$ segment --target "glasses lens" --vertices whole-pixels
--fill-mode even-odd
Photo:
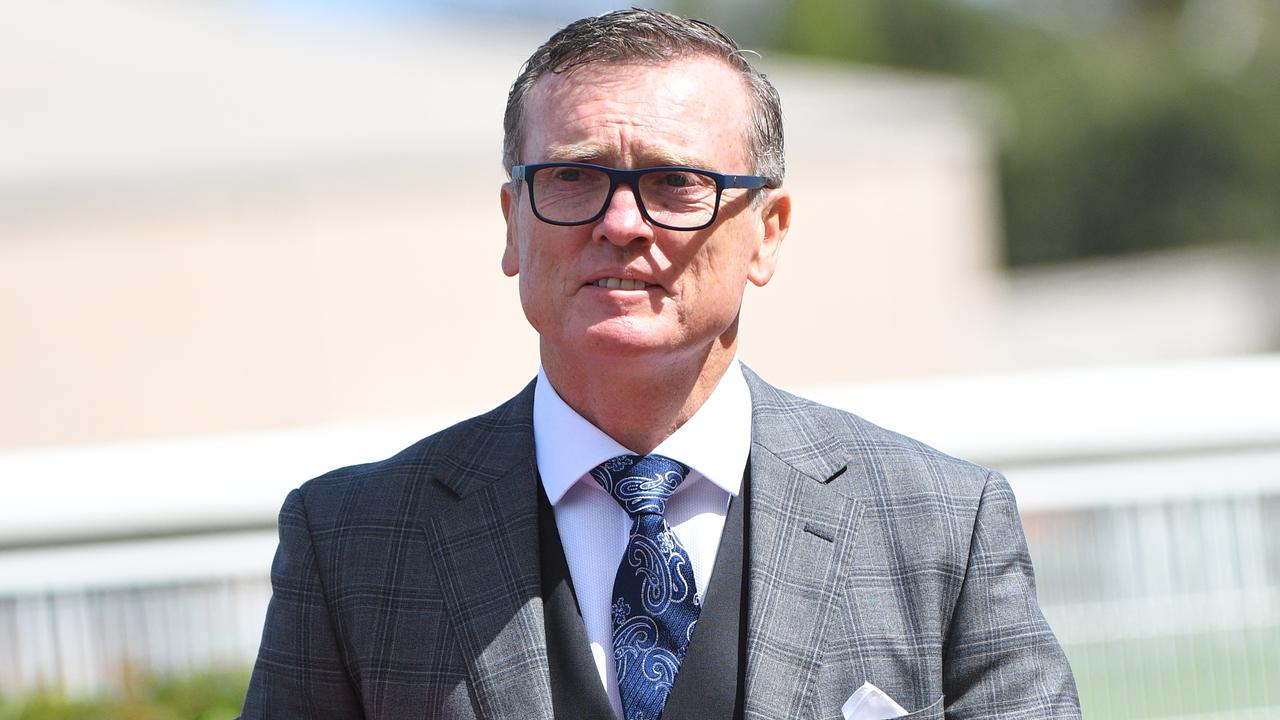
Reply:
[[[717,189],[715,180],[709,176],[692,170],[674,170],[656,169],[641,176],[639,191],[646,210],[654,221],[675,228],[695,228],[708,224],[714,215],[717,201]]]
[[[574,223],[586,221],[598,214],[605,203],[611,182],[605,173],[587,168],[564,166],[552,166],[539,169],[533,176],[531,188],[538,213],[547,220],[555,222]]]
[[[674,229],[695,229],[706,225],[714,218],[717,202],[717,185],[712,176],[690,169],[652,169],[641,174],[635,189],[650,220]],[[540,217],[551,222],[571,224],[586,222],[600,214],[609,198],[610,178],[606,172],[589,168],[564,165],[555,165],[537,169],[530,182],[534,207]]]

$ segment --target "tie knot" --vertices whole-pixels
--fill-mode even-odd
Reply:
[[[689,471],[688,467],[672,459],[659,455],[621,455],[606,461],[592,470],[591,474],[596,480],[630,516],[648,513],[662,515],[665,511],[665,503],[684,479]]]

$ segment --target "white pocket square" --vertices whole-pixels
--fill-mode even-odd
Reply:
[[[842,707],[844,720],[889,720],[907,715],[909,713],[885,693],[873,684],[866,682],[852,694]]]

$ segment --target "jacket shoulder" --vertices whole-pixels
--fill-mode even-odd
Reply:
[[[978,497],[989,479],[998,474],[983,466],[952,456],[916,439],[882,427],[854,413],[801,397],[766,383],[748,370],[747,374],[753,397],[754,430],[757,441],[780,456],[823,456],[865,468],[867,476],[884,479],[877,489],[881,493],[944,492]]]
[[[531,383],[517,396],[488,412],[462,421],[423,438],[386,459],[339,468],[303,483],[298,492],[313,526],[329,518],[363,516],[367,519],[384,514],[402,514],[408,506],[419,506],[443,495],[458,496],[466,493],[473,485],[485,483],[507,473],[515,464],[532,458],[532,387]]]

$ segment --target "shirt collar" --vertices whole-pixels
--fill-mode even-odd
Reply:
[[[751,439],[751,394],[735,357],[711,394],[695,414],[652,451],[684,463],[733,496],[738,494],[749,454]],[[533,417],[537,466],[549,502],[556,504],[576,481],[605,460],[632,452],[589,422],[566,404],[551,385],[540,366],[535,387]]]

